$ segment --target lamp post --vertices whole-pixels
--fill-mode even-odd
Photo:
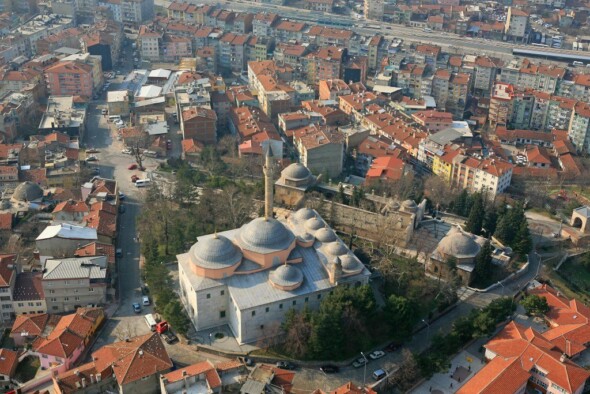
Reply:
[[[503,298],[504,294],[504,286],[501,282],[501,281],[496,282],[502,287],[501,295]]]
[[[363,352],[360,352],[365,362],[364,365],[363,382],[363,392],[365,392],[366,372],[366,366],[368,362],[367,358],[366,357]]]
[[[429,339],[429,334],[430,324],[424,319],[422,319],[422,322],[426,324],[427,328],[427,342]]]

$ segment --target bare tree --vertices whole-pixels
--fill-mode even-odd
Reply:
[[[120,321],[119,323],[113,332],[112,335],[120,341],[123,341],[127,339],[132,338],[137,336],[137,327],[127,322]]]

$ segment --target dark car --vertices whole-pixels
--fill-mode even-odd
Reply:
[[[400,348],[400,344],[396,343],[397,342],[393,342],[386,346],[384,350],[387,352],[394,352]]]
[[[169,329],[168,330],[161,334],[161,335],[168,344],[172,344],[179,341],[178,337]]]
[[[276,363],[276,367],[283,369],[290,370],[292,370],[296,368],[297,367],[293,364],[285,361],[280,361]]]
[[[334,365],[325,365],[320,367],[320,371],[327,374],[332,373],[338,373],[339,371],[339,367]]]
[[[141,313],[141,307],[139,303],[134,303],[132,304],[134,312],[137,313]]]

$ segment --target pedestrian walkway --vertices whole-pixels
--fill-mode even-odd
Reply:
[[[432,378],[422,384],[411,392],[414,394],[427,394],[432,393],[441,394],[454,393],[486,365],[482,361],[482,354],[477,351],[486,340],[477,340],[465,350],[456,355],[451,361],[451,366],[449,370],[443,373],[434,374]]]

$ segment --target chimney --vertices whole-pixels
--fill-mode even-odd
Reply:
[[[78,376],[79,378],[80,374],[79,370],[75,370],[75,372],[74,372],[76,376]]]
[[[82,377],[81,382],[83,388],[87,387],[86,386],[86,378]]]
[[[94,384],[95,383],[94,378],[94,374],[90,374],[90,380],[91,384]]]
[[[96,376],[96,382],[100,382],[101,380],[101,373],[97,373]]]
[[[564,363],[567,359],[567,356],[564,352],[560,357],[560,362]]]

